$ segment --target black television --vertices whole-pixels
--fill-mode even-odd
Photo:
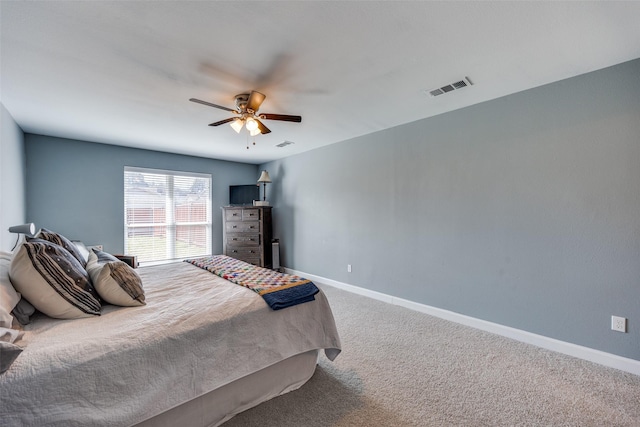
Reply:
[[[251,185],[231,185],[229,188],[229,204],[232,206],[236,206],[253,205],[253,200],[260,200],[260,188],[256,183]]]

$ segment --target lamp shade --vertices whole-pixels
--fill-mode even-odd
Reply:
[[[263,170],[258,180],[259,183],[270,183],[272,182],[268,173],[266,170]]]
[[[244,124],[244,121],[241,119],[237,118],[229,124],[237,133],[241,133],[240,132]]]
[[[246,121],[245,127],[246,125],[247,130],[252,131],[257,129],[258,127],[256,120],[250,117]]]
[[[11,233],[23,234],[32,237],[34,236],[36,232],[36,228],[34,223],[28,223],[26,224],[18,225],[10,227],[8,230]]]

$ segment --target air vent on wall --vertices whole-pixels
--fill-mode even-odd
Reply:
[[[473,84],[469,78],[466,77],[463,79],[455,82],[432,90],[425,90],[424,92],[428,94],[433,97],[437,96],[472,85]]]
[[[294,142],[288,141],[284,141],[281,143],[276,145],[276,147],[282,148],[283,147],[294,144]]]

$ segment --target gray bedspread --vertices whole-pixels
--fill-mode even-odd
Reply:
[[[101,317],[73,320],[55,320],[39,314],[26,328],[23,338],[15,343],[26,348],[8,371],[0,377],[0,418],[2,426],[129,426],[296,354],[316,349],[324,349],[327,357],[332,360],[340,353],[340,341],[329,305],[322,291],[314,301],[277,311],[271,310],[259,295],[187,263],[176,263],[138,269],[146,294],[147,306],[126,308],[105,305]]]

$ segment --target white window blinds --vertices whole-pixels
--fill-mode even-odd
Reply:
[[[124,222],[125,254],[136,255],[139,263],[147,263],[181,259],[191,257],[211,255],[211,224],[212,220],[211,209],[211,175],[183,172],[179,172],[130,167],[124,167]]]

